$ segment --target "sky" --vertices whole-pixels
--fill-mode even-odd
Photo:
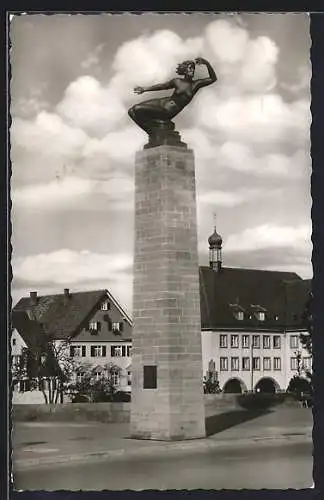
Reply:
[[[312,277],[311,254],[310,137],[310,100],[309,19],[307,14],[195,14],[174,14],[26,15],[12,17],[10,30],[11,44],[11,163],[13,304],[34,290],[40,294],[61,293],[64,287],[74,291],[107,288],[131,315],[132,309],[132,273],[134,238],[134,155],[147,141],[147,135],[128,118],[127,108],[146,98],[167,95],[169,91],[139,95],[133,93],[134,86],[160,83],[174,76],[177,64],[183,60],[204,56],[213,66],[218,78],[216,84],[201,90],[187,108],[175,118],[176,128],[195,155],[197,192],[198,244],[200,265],[208,265],[208,237],[212,233],[216,215],[217,230],[223,237],[223,266],[294,271],[304,278]],[[195,77],[202,77],[207,73],[199,66]]]

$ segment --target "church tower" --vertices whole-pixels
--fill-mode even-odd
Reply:
[[[215,224],[213,234],[208,238],[209,248],[209,262],[210,268],[217,272],[221,272],[222,268],[222,236],[217,233]]]

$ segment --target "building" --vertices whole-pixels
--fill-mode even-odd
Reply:
[[[209,266],[199,266],[202,343],[202,363],[204,376],[219,380],[220,388],[226,392],[263,391],[268,392],[286,390],[292,377],[303,374],[311,369],[312,360],[300,343],[300,333],[306,330],[301,319],[311,288],[311,280],[303,280],[296,273],[224,267],[222,261],[222,239],[215,229],[209,240]],[[109,292],[105,290],[72,293],[66,288],[62,294],[43,296],[38,296],[36,292],[30,292],[30,296],[22,298],[13,309],[13,329],[11,338],[12,350],[12,367],[16,366],[24,349],[32,347],[39,337],[49,336],[59,342],[68,342],[68,356],[76,361],[79,367],[74,376],[80,381],[84,373],[81,366],[91,365],[97,378],[104,374],[106,364],[113,363],[120,368],[120,372],[115,374],[115,384],[123,391],[131,391],[131,366],[132,320]],[[29,390],[27,379],[19,385],[21,391]]]
[[[89,365],[93,368],[95,376],[98,380],[105,371],[108,364],[112,363],[120,369],[113,374],[115,384],[120,390],[129,391],[131,382],[131,340],[132,322],[130,318],[113,296],[106,290],[101,290],[71,293],[69,289],[65,289],[62,294],[38,296],[36,292],[30,292],[30,296],[23,298],[13,307],[11,344],[12,348],[12,362],[18,363],[25,348],[33,349],[35,344],[31,339],[35,337],[40,337],[53,340],[56,346],[65,346],[66,351],[64,355],[74,360],[77,367],[75,375],[76,380],[81,380],[85,370]],[[26,389],[26,384],[20,390]]]
[[[200,291],[203,363],[204,374],[219,379],[220,387],[226,392],[236,392],[256,390],[268,392],[286,390],[293,375],[302,375],[311,369],[311,358],[300,343],[300,335],[305,329],[302,319],[303,312],[310,293],[311,280],[303,280],[296,273],[222,267],[222,239],[215,229],[209,240],[209,267],[200,266]]]

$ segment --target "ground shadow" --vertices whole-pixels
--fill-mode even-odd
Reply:
[[[229,411],[221,414],[210,416],[205,418],[206,436],[214,435],[227,429],[234,426],[270,413],[270,410],[264,410],[257,409],[249,410],[245,410],[241,409],[243,410]]]

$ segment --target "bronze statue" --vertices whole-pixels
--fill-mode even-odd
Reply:
[[[150,139],[160,131],[160,139],[155,139],[155,145],[161,142],[161,131],[164,131],[164,136],[174,136],[178,132],[169,132],[174,130],[174,124],[171,120],[183,110],[191,101],[198,90],[215,82],[217,78],[214,70],[209,62],[201,57],[194,60],[189,60],[185,61],[178,65],[176,73],[184,78],[174,78],[167,82],[147,87],[137,87],[133,90],[136,94],[140,94],[150,91],[165,90],[174,89],[173,95],[165,97],[152,99],[134,105],[127,111],[132,120],[150,136]],[[195,68],[196,64],[206,66],[208,71],[208,78],[194,80]]]

